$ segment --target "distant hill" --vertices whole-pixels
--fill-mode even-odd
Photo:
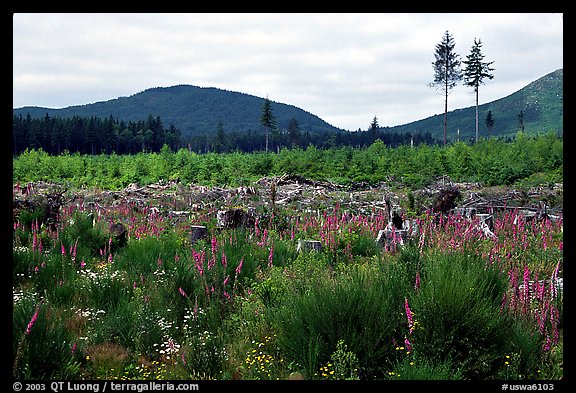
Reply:
[[[519,130],[519,113],[523,111],[525,129],[525,133],[538,133],[552,130],[563,134],[563,69],[559,69],[540,78],[514,93],[506,97],[479,106],[479,137],[488,137],[485,122],[488,111],[492,112],[494,123],[491,136],[508,136],[515,135]],[[448,139],[453,141],[457,139],[456,131],[460,129],[460,140],[466,140],[475,137],[475,106],[448,111]],[[444,113],[399,126],[381,128],[386,132],[405,133],[409,132],[415,134],[430,131],[433,137],[439,140],[443,140],[443,123]]]
[[[24,116],[29,113],[33,118],[43,117],[47,112],[49,116],[63,118],[76,116],[105,118],[110,117],[127,121],[145,120],[150,115],[161,118],[163,124],[167,126],[172,124],[181,131],[183,136],[216,133],[220,121],[225,131],[256,131],[262,128],[260,121],[264,99],[251,95],[214,88],[210,87],[206,88],[188,85],[178,85],[176,86],[151,88],[128,97],[122,97],[106,101],[57,109],[37,107],[24,107],[12,110],[15,115],[21,114]],[[281,129],[287,129],[290,119],[295,118],[301,131],[322,132],[336,132],[340,130],[314,115],[294,106],[270,101],[277,125]]]
[[[15,115],[30,115],[34,118],[42,117],[47,113],[52,117],[66,118],[75,116],[107,118],[111,116],[116,119],[128,121],[138,121],[147,119],[149,115],[160,118],[165,126],[172,124],[179,129],[184,137],[203,134],[215,134],[221,121],[225,131],[255,131],[263,129],[260,123],[264,98],[210,87],[206,88],[188,85],[151,88],[128,97],[122,97],[106,101],[57,109],[37,107],[23,107],[12,110]],[[526,133],[546,132],[550,129],[563,134],[563,68],[542,77],[507,97],[479,106],[480,137],[488,136],[485,124],[487,113],[491,111],[495,123],[491,136],[512,136],[519,130],[518,116],[523,110]],[[290,119],[295,118],[301,130],[317,133],[345,131],[329,124],[317,116],[297,107],[272,101],[272,109],[279,129],[287,129]],[[475,136],[475,105],[466,108],[453,110],[448,113],[448,140],[456,140],[456,130],[460,131],[459,140],[467,140]],[[428,132],[438,140],[443,140],[443,113],[403,125],[380,128],[383,132],[421,134]]]

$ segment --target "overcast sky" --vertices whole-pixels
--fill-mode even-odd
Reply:
[[[57,108],[91,103],[132,95],[152,87],[165,87],[184,84],[241,92],[296,106],[318,116],[334,126],[348,130],[367,129],[375,115],[381,127],[404,124],[444,112],[443,93],[428,86],[434,78],[433,65],[435,48],[447,30],[453,36],[460,59],[465,61],[476,39],[481,39],[485,61],[494,61],[494,79],[485,81],[479,90],[480,105],[510,95],[536,79],[563,67],[563,15],[551,13],[456,14],[434,13],[409,13],[219,14],[107,14],[48,14],[16,13],[13,17],[13,107],[34,106]],[[461,84],[451,90],[448,100],[448,110],[475,106],[474,90]]]

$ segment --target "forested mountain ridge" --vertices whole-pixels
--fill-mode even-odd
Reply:
[[[252,95],[209,87],[200,87],[189,85],[177,85],[170,87],[157,87],[148,89],[134,95],[91,104],[81,105],[58,109],[35,107],[24,107],[13,110],[14,115],[30,115],[34,118],[42,117],[47,114],[52,117],[70,117],[74,116],[106,118],[110,116],[126,121],[137,121],[145,119],[150,115],[161,118],[164,124],[171,124],[180,130],[183,137],[204,134],[215,134],[221,122],[225,132],[259,131],[262,127],[260,121],[264,99]],[[291,119],[295,119],[301,130],[316,132],[335,132],[339,130],[318,117],[295,106],[275,102],[270,99],[273,113],[279,129],[287,129]]]
[[[178,85],[170,87],[155,87],[130,96],[89,104],[57,109],[37,107],[25,107],[13,109],[13,114],[41,118],[47,114],[51,117],[70,118],[74,116],[104,118],[113,118],[125,121],[142,121],[151,116],[161,118],[163,125],[172,125],[179,130],[185,141],[191,141],[190,137],[203,137],[215,135],[221,125],[225,133],[260,133],[263,128],[260,122],[264,98],[210,87],[200,87],[188,85]],[[512,136],[524,126],[524,131],[528,134],[552,131],[563,134],[563,69],[559,69],[540,78],[508,96],[479,106],[479,119],[480,137],[501,136]],[[285,131],[293,118],[302,132],[340,134],[345,131],[329,124],[317,116],[291,105],[271,101],[272,109],[279,129]],[[431,135],[434,139],[441,140],[443,133],[443,113],[403,125],[378,128],[379,134]],[[475,135],[475,105],[448,112],[448,141],[469,140]],[[486,125],[486,117],[490,110],[495,125],[490,130]],[[371,119],[366,119],[367,130]]]
[[[559,69],[540,78],[508,96],[479,106],[479,130],[480,137],[500,136],[514,136],[521,128],[519,116],[522,111],[524,130],[528,134],[552,131],[563,134],[563,69]],[[465,108],[448,111],[448,139],[454,141],[459,137],[460,140],[468,140],[474,137],[475,131],[475,105]],[[434,138],[441,139],[443,131],[443,113],[403,125],[382,128],[384,132],[409,133],[416,134],[426,132],[430,132]],[[490,131],[486,125],[486,117],[490,110],[494,121],[494,125]],[[480,95],[482,91],[480,87]]]

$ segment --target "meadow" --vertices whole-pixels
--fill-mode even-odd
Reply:
[[[403,244],[380,245],[374,241],[389,219],[379,208],[367,213],[348,212],[336,205],[321,211],[278,209],[256,220],[252,226],[227,229],[217,226],[215,209],[200,210],[184,221],[163,213],[171,208],[120,200],[104,205],[77,198],[62,207],[56,225],[46,225],[35,212],[21,211],[13,223],[13,376],[18,379],[197,380],[279,380],[292,379],[321,380],[558,380],[563,378],[563,278],[563,218],[535,220],[525,216],[518,208],[494,212],[493,238],[485,235],[478,227],[478,218],[469,220],[456,213],[440,214],[429,210],[413,215],[418,234]],[[122,223],[128,232],[125,242],[112,237],[108,229],[111,223]],[[299,240],[320,240],[321,251],[297,251]],[[206,225],[208,237],[195,241],[190,239],[191,225]],[[34,193],[33,187],[15,185],[19,194]]]
[[[559,380],[563,378],[563,214],[535,215],[512,205],[494,210],[492,232],[483,231],[478,218],[463,217],[454,210],[433,211],[420,191],[440,175],[494,189],[506,186],[528,202],[533,189],[549,190],[543,202],[561,210],[563,173],[563,141],[554,134],[529,136],[519,133],[513,141],[482,140],[474,145],[458,142],[444,147],[420,145],[391,148],[378,141],[367,148],[284,149],[276,153],[197,154],[186,149],[129,155],[49,155],[41,150],[28,150],[13,158],[14,207],[12,239],[13,333],[12,375],[15,379],[144,380],[430,380]],[[413,221],[414,232],[404,243],[375,241],[391,219],[383,207],[383,197],[398,193],[402,214]],[[314,182],[282,190],[284,203],[260,189],[260,180],[286,174],[327,181],[339,190],[338,199]],[[22,202],[37,197],[44,181],[64,188],[65,202],[54,211]],[[247,226],[226,229],[217,223],[217,210],[234,207],[244,210],[255,207],[256,219]],[[135,190],[147,191],[142,185],[172,184],[168,197],[135,199]],[[320,241],[319,251],[298,250],[299,241]],[[206,238],[191,238],[192,226],[206,226]],[[123,224],[126,238],[117,238],[110,230],[111,224]],[[223,184],[243,192],[224,199]],[[203,192],[191,198],[189,185]]]

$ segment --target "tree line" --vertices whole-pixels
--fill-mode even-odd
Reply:
[[[134,154],[140,152],[158,152],[164,144],[175,150],[181,147],[181,132],[172,125],[165,129],[160,117],[149,116],[147,120],[137,121],[125,121],[115,119],[111,116],[107,118],[87,117],[74,116],[70,118],[51,117],[47,114],[42,118],[33,118],[29,115],[25,116],[19,115],[13,117],[13,154],[17,155],[28,149],[40,149],[50,154],[60,154],[67,152],[85,154],[115,153],[120,154]]]
[[[13,154],[18,155],[29,149],[40,149],[51,155],[58,155],[67,152],[85,154],[130,154],[160,152],[162,146],[167,145],[170,150],[175,151],[184,148],[200,154],[212,152],[217,153],[240,152],[248,153],[268,150],[277,152],[284,148],[305,148],[311,145],[321,149],[334,148],[348,146],[362,148],[369,146],[379,139],[389,146],[395,147],[406,144],[435,144],[439,143],[429,132],[420,134],[386,132],[373,122],[367,131],[350,132],[302,131],[295,119],[291,119],[286,130],[275,126],[273,113],[267,112],[269,124],[267,130],[254,130],[225,132],[222,122],[212,134],[182,136],[180,130],[171,125],[166,129],[160,117],[149,116],[145,121],[126,121],[115,119],[111,116],[107,118],[86,117],[74,116],[70,118],[52,117],[47,114],[41,118],[19,115],[13,115]]]

